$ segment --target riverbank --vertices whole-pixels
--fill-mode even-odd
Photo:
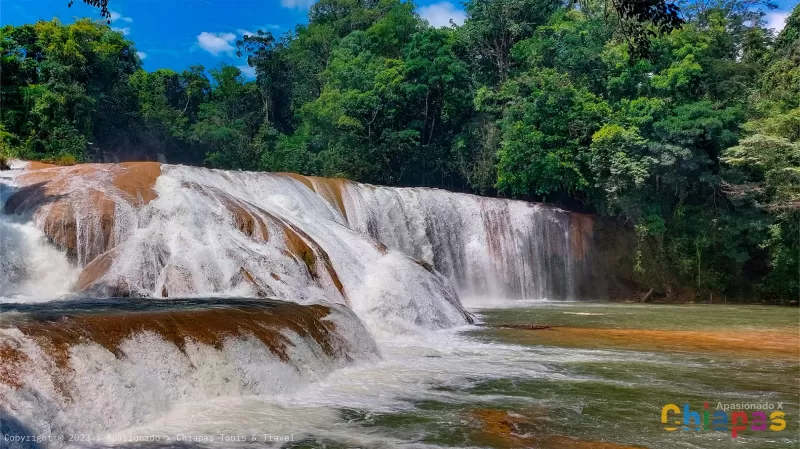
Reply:
[[[715,300],[713,298],[706,300],[698,300],[681,297],[653,296],[648,297],[646,292],[637,297],[627,298],[612,298],[608,302],[627,304],[634,304],[638,303],[645,304],[705,304],[728,305],[758,305],[785,306],[796,307],[800,306],[800,300],[785,301],[777,299],[773,300],[767,299],[746,299],[719,297]]]

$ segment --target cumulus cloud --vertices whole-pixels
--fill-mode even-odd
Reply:
[[[110,15],[109,19],[113,22],[119,21],[123,21],[129,23],[133,22],[133,19],[130,17],[123,16],[119,13],[114,11],[109,11]]]
[[[199,46],[213,55],[216,56],[222,53],[232,54],[235,49],[233,45],[236,39],[236,35],[232,33],[222,33],[202,32],[197,37],[197,42]]]
[[[256,78],[256,72],[255,68],[248,65],[237,65],[236,67],[239,69],[246,78]]]
[[[256,35],[258,33],[243,29],[239,29],[238,28],[237,33],[243,37],[252,35]]]
[[[130,34],[130,28],[128,27],[119,28],[117,27],[112,27],[112,30],[116,32],[118,32],[126,36]]]
[[[143,60],[147,58],[147,54],[145,52],[137,51],[137,55],[139,58],[139,59]]]
[[[281,5],[284,7],[289,8],[306,9],[310,7],[314,2],[314,0],[281,0]]]
[[[779,33],[785,26],[786,21],[791,12],[787,11],[775,11],[767,13],[766,14],[765,18],[767,22],[767,28],[774,29],[776,33]]]
[[[453,4],[445,1],[418,8],[419,15],[429,23],[432,27],[449,27],[451,19],[456,25],[462,25],[466,19],[466,13],[458,8]]]

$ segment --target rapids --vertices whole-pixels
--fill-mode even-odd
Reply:
[[[481,304],[491,298],[506,298],[511,302],[546,298],[577,299],[599,276],[593,218],[541,205],[419,188],[392,188],[290,174],[237,172],[150,163],[90,164],[62,167],[16,162],[12,170],[0,172],[0,270],[0,304],[3,318],[0,330],[0,418],[5,418],[4,431],[56,435],[113,433],[152,425],[182,406],[221,398],[274,397],[320,388],[326,378],[346,367],[375,364],[386,352],[397,353],[397,342],[436,340],[474,322],[459,297]],[[487,361],[478,369],[483,375],[494,370]],[[595,298],[606,294],[598,287]]]

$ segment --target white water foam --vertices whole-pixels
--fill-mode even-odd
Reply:
[[[113,241],[117,245],[103,256],[108,267],[102,270],[87,293],[101,297],[119,295],[160,297],[215,296],[266,296],[305,304],[330,302],[350,305],[375,331],[406,332],[421,328],[437,329],[465,324],[468,319],[447,279],[424,268],[400,252],[387,250],[370,238],[350,229],[336,208],[301,182],[287,175],[244,172],[229,172],[189,167],[164,165],[155,185],[158,197],[145,206],[135,209],[120,197],[121,192],[110,186],[111,169],[98,168],[96,173],[68,179],[64,195],[75,215],[78,232],[75,266],[84,267],[91,261],[89,255],[98,253],[97,241],[88,237],[102,234],[92,200],[80,187],[102,192],[114,202]],[[59,264],[55,267],[42,263],[35,268],[61,278],[64,282],[48,282],[48,289],[31,290],[45,299],[67,292],[76,280],[75,272],[63,256],[50,257],[39,233],[28,233],[12,239],[22,246],[19,251],[7,251],[0,258],[0,263],[14,267],[21,264],[19,257],[40,261],[45,258]],[[313,267],[303,256],[286,251],[290,243],[284,234],[287,230],[312,247],[315,259]],[[265,232],[256,224],[253,237],[240,231],[230,205],[234,205],[255,220],[265,224]],[[5,289],[12,293],[25,288],[16,278],[4,280]],[[25,226],[43,227],[43,223],[24,217],[15,217]],[[13,190],[12,182],[4,182],[7,193]],[[49,204],[37,206],[46,213]],[[94,232],[80,232],[84,227]],[[37,265],[29,261],[24,266]]]
[[[222,294],[252,296],[249,286],[236,283],[238,270],[243,267],[274,297],[301,303],[331,302],[348,303],[371,328],[400,332],[417,327],[437,329],[466,323],[465,313],[445,278],[430,273],[407,257],[396,252],[383,253],[374,241],[347,228],[329,203],[295,179],[286,176],[260,173],[218,171],[176,166],[164,166],[156,184],[158,195],[142,212],[136,232],[116,249],[120,254],[106,276],[111,279],[125,279],[128,286],[138,289],[145,294],[157,296],[165,288],[180,296]],[[283,227],[274,226],[274,216],[285,226],[292,226],[300,230],[327,255],[343,287],[345,297],[338,291],[330,274],[321,269],[315,278],[303,263],[284,251]],[[253,207],[250,212],[268,224],[268,241],[250,238],[238,230],[217,191]],[[168,276],[175,271],[182,274],[177,282]]]
[[[27,358],[22,366],[17,367],[22,386],[16,387],[0,381],[1,411],[10,414],[40,434],[60,435],[105,433],[151,422],[165,415],[178,404],[204,402],[215,398],[252,396],[271,397],[296,391],[354,362],[376,362],[379,358],[374,341],[354,315],[345,308],[337,307],[326,318],[335,323],[336,335],[328,341],[333,347],[333,355],[329,355],[314,339],[286,330],[281,332],[288,340],[287,361],[282,360],[260,341],[249,335],[225,338],[220,350],[188,339],[183,351],[154,332],[141,331],[124,340],[119,347],[119,356],[89,340],[69,348],[69,370],[62,370],[48,350],[13,327],[0,330],[0,336],[13,347],[20,348]]]
[[[43,232],[33,223],[20,217],[0,213],[0,302],[40,302],[67,294],[81,271],[67,260],[66,254],[49,244]],[[18,170],[0,171],[0,210],[15,188],[15,177],[24,165],[18,162],[11,165]]]

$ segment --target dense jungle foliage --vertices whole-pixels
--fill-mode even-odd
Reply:
[[[54,161],[58,163],[164,158],[168,161],[230,169],[288,171],[399,186],[424,186],[557,203],[569,208],[614,217],[635,230],[639,245],[632,257],[639,286],[674,296],[797,299],[800,273],[800,8],[795,8],[779,36],[764,27],[764,11],[771,5],[760,1],[687,0],[681,3],[684,26],[649,38],[646,58],[636,53],[618,17],[607,14],[605,2],[564,3],[552,0],[469,0],[464,4],[468,17],[464,25],[433,29],[415,13],[414,3],[397,0],[320,0],[310,8],[309,22],[279,37],[265,31],[244,38],[237,46],[258,75],[250,81],[233,65],[144,72],[133,43],[104,23],[83,19],[68,25],[45,21],[0,29],[2,68],[0,156]]]

